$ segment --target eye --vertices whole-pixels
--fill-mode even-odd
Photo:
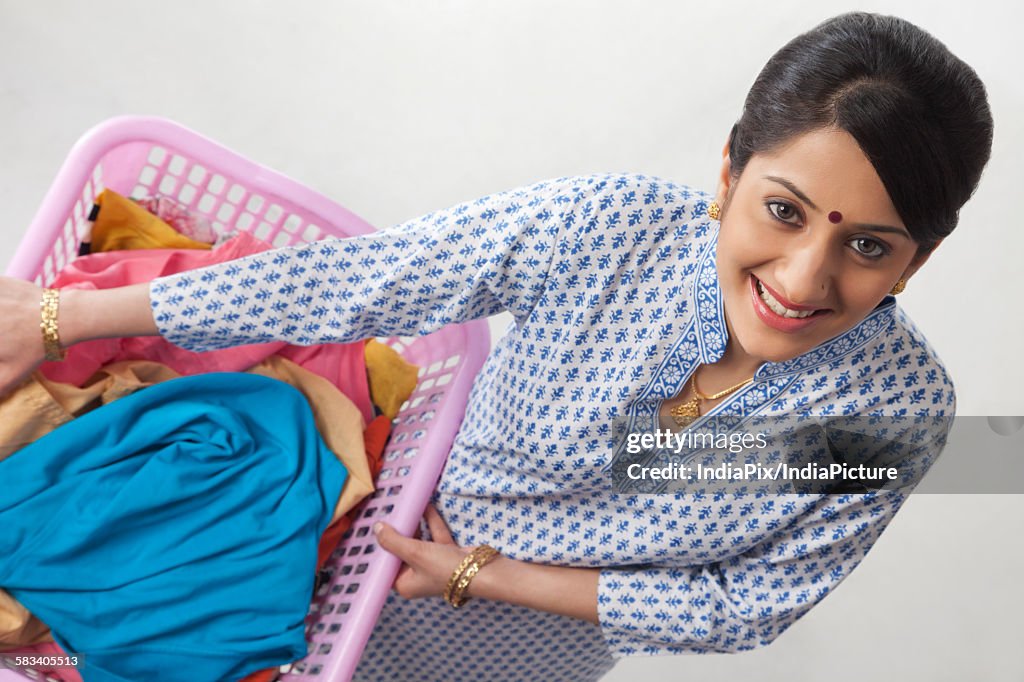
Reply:
[[[857,253],[869,259],[877,259],[888,254],[890,249],[882,243],[872,238],[859,237],[854,239],[850,242]]]
[[[795,224],[794,218],[799,219],[799,213],[794,205],[789,203],[777,200],[773,200],[766,202],[767,211],[776,219],[784,223]]]

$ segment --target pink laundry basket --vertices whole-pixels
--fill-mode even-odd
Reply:
[[[259,165],[186,128],[165,119],[146,117],[119,117],[104,122],[86,133],[71,151],[16,252],[6,274],[46,285],[77,254],[93,199],[106,187],[132,198],[159,194],[173,198],[222,227],[243,229],[276,246],[368,233],[374,229],[360,218],[325,197],[276,172]],[[449,326],[427,336],[386,339],[408,360],[421,368],[418,386],[396,418],[374,494],[354,510],[355,521],[325,567],[330,577],[317,593],[306,618],[308,657],[282,669],[281,680],[350,680],[399,568],[397,557],[377,548],[369,526],[383,519],[407,535],[412,535],[433,492],[462,419],[473,380],[486,358],[490,346],[487,322],[478,320]],[[0,681],[11,675],[4,666],[35,679],[69,682],[81,680],[73,668],[50,671],[15,665],[19,654],[50,655],[61,652],[56,645],[45,645],[32,651],[0,653]]]

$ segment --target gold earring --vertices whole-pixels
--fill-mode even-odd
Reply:
[[[895,296],[901,293],[905,290],[906,284],[906,280],[901,277],[896,283],[891,290],[890,294]]]
[[[721,209],[717,202],[718,201],[712,201],[707,209],[707,213],[709,217],[713,220],[719,220],[721,213]]]

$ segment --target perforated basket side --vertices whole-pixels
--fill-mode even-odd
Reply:
[[[345,237],[374,231],[367,222],[322,195],[274,171],[250,161],[207,138],[165,119],[142,117],[119,117],[98,125],[83,136],[68,155],[7,269],[7,275],[46,284],[74,257],[88,229],[87,217],[94,198],[106,187],[132,197],[160,195],[171,197],[222,228],[245,230],[276,246],[308,242],[327,236]]]
[[[372,524],[383,519],[405,535],[413,534],[438,480],[464,414],[471,385],[489,350],[486,322],[476,321],[448,327],[421,338],[391,340],[404,347],[406,357],[421,367],[419,384],[396,418],[375,493],[356,509],[356,519],[327,566],[330,579],[321,589],[313,603],[308,621],[310,646],[308,658],[290,667],[282,680],[350,680],[400,566],[397,558],[378,549],[371,531]]]

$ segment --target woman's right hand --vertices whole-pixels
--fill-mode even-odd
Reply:
[[[0,397],[4,397],[12,390],[21,384],[35,370],[45,357],[40,326],[41,314],[40,305],[43,289],[35,284],[18,279],[0,276]]]

